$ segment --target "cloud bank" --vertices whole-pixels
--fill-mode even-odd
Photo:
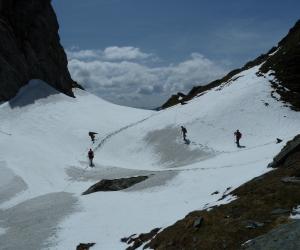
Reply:
[[[72,77],[81,84],[89,91],[105,99],[118,104],[136,107],[152,108],[160,106],[169,97],[173,94],[179,92],[186,92],[196,85],[206,84],[215,79],[223,75],[225,71],[223,67],[205,57],[199,53],[193,53],[181,63],[158,66],[158,57],[152,54],[143,52],[139,48],[131,47],[113,47],[105,48],[104,50],[86,50],[72,49],[67,51],[69,62],[69,67]]]

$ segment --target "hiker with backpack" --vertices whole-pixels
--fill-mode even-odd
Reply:
[[[94,155],[94,153],[92,149],[90,149],[88,153],[88,156],[90,164],[89,163],[90,167],[94,167],[93,161]]]
[[[183,137],[183,139],[186,143],[187,139],[186,137],[187,131],[187,129],[183,126],[181,126],[181,130]]]
[[[99,133],[93,132],[89,132],[89,135],[93,144],[95,141],[95,135]]]
[[[240,148],[241,147],[239,142],[242,137],[242,135],[240,131],[238,129],[236,132],[235,130],[234,136],[235,134],[236,143],[238,148]]]

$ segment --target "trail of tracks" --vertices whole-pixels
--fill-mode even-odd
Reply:
[[[135,126],[144,122],[148,120],[154,116],[158,115],[160,113],[155,113],[143,119],[138,121],[125,126],[121,128],[106,135],[98,144],[94,149],[94,151],[95,151],[101,148],[108,140],[114,136],[115,136],[123,131]]]

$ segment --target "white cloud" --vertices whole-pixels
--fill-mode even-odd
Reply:
[[[189,91],[194,85],[206,84],[224,74],[224,69],[220,66],[198,53],[192,53],[187,59],[180,63],[157,67],[150,66],[149,62],[153,62],[150,55],[141,51],[140,49],[131,47],[108,47],[104,51],[94,50],[74,51],[68,52],[69,60],[69,68],[73,78],[81,84],[88,90],[108,100],[119,104],[140,107],[156,107],[162,104],[171,95],[180,91],[185,92]]]
[[[110,61],[115,61],[126,60],[128,61],[133,60],[137,60],[146,59],[152,57],[152,54],[145,53],[143,52],[138,48],[133,47],[129,46],[121,47],[116,46],[106,47],[103,51],[101,50],[79,50],[75,47],[71,49],[66,51],[69,59],[91,60],[98,59]]]
[[[109,60],[128,60],[141,59],[145,59],[151,57],[151,54],[149,54],[141,52],[139,48],[131,47],[130,46],[126,47],[120,47],[115,46],[111,47],[107,47],[103,52],[104,52],[104,57]]]
[[[100,59],[102,57],[102,53],[104,53],[100,50],[81,50],[71,49],[66,51],[68,56],[69,60],[74,59],[80,59],[84,60],[95,59]]]

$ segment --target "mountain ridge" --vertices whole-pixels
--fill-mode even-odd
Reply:
[[[277,80],[279,80],[279,83],[273,82],[274,91],[276,91],[281,97],[283,101],[290,103],[295,110],[300,110],[300,74],[297,72],[300,72],[300,20],[298,20],[285,37],[279,42],[277,46],[273,47],[265,54],[260,55],[255,59],[247,63],[242,67],[231,71],[226,75],[223,78],[215,80],[206,85],[198,86],[193,87],[187,94],[179,93],[173,95],[160,107],[163,109],[188,101],[199,95],[203,94],[204,92],[213,88],[219,86],[241,72],[250,68],[264,63],[259,70],[263,73],[266,73],[271,70],[273,70]]]

